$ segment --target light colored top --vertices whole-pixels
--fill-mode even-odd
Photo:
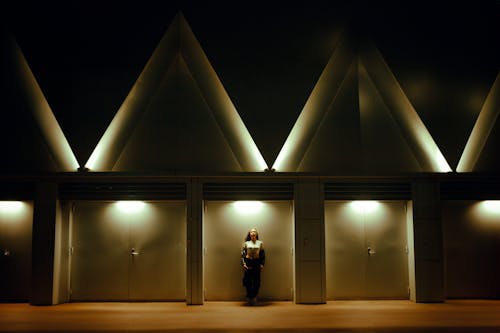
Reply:
[[[263,248],[263,244],[262,241],[258,240],[254,242],[251,240],[244,242],[244,247],[246,250],[246,258],[251,259],[259,259],[260,257],[260,252]]]

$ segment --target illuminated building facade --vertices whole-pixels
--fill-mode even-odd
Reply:
[[[115,28],[94,22],[102,31],[86,31],[88,8],[72,26],[78,32],[45,46],[12,21],[12,30],[2,35],[2,165],[0,169],[0,219],[1,301],[27,301],[38,306],[81,301],[182,301],[194,305],[214,300],[238,300],[244,298],[238,257],[242,239],[251,227],[258,227],[269,256],[263,279],[262,298],[315,304],[337,299],[408,299],[418,302],[441,302],[451,298],[499,298],[500,216],[499,138],[500,84],[497,13],[480,9],[481,25],[458,31],[478,38],[467,45],[477,51],[464,54],[450,46],[437,47],[443,33],[444,43],[464,45],[458,37],[445,35],[436,19],[432,28],[405,29],[403,14],[392,19],[399,32],[383,24],[372,30],[370,24],[385,16],[374,10],[373,17],[349,15],[357,11],[344,4],[318,15],[321,10],[285,9],[283,17],[303,18],[294,25],[270,21],[246,22],[213,13],[219,23],[203,18],[199,8],[163,8],[163,20],[151,14],[156,8],[142,9],[162,24],[144,28],[144,35],[129,27],[118,42],[104,40]],[[129,43],[145,40],[135,58],[119,52],[121,43],[130,37]],[[70,58],[48,60],[39,49],[64,47]],[[90,57],[89,45],[100,46],[99,41],[118,50]],[[412,15],[408,25],[424,20]],[[130,7],[120,14],[134,16]],[[462,72],[446,72],[462,65]],[[74,54],[84,50],[89,59]],[[234,24],[234,32],[222,24]],[[434,33],[426,45],[424,36]],[[97,18],[105,17],[107,6]],[[436,69],[443,62],[450,67]]]

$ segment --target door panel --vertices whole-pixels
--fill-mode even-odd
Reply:
[[[129,228],[126,216],[120,216],[111,203],[81,201],[74,205],[72,231],[71,282],[71,300],[128,300],[128,280],[130,253],[129,248]]]
[[[72,220],[72,242],[73,252],[71,264],[71,278],[72,300],[185,300],[185,268],[186,210],[184,202],[147,202],[137,210],[124,210],[115,202],[102,202],[82,201],[75,203]]]
[[[186,257],[186,248],[185,244],[186,234],[186,207],[184,203],[157,203],[146,212],[140,223],[131,223],[131,247],[136,251],[137,255],[131,255],[130,286],[130,300],[180,300],[185,299]]]
[[[248,230],[254,227],[259,231],[259,237],[264,243],[266,254],[266,264],[261,277],[262,282],[259,295],[261,299],[292,300],[293,276],[293,258],[292,254],[293,242],[293,212],[292,203],[287,201],[263,202],[258,212],[240,212],[235,206],[235,202],[207,201],[205,205],[203,220],[205,257],[204,258],[204,272],[205,296],[207,300],[219,300],[228,301],[243,300],[245,296],[245,290],[242,284],[243,271],[240,265],[240,253],[241,247]]]
[[[408,298],[408,268],[406,248],[406,223],[405,202],[383,202],[372,212],[364,214],[367,252],[366,298]],[[368,254],[368,246],[372,249],[373,254]]]
[[[327,288],[327,297],[336,299],[351,298],[355,295],[359,296],[365,294],[365,285],[366,265],[359,264],[365,260],[366,253],[365,251],[364,228],[363,220],[356,219],[351,212],[350,205],[325,203],[326,214],[325,219],[325,232]]]
[[[0,301],[28,301],[31,295],[31,263],[33,212],[33,204],[30,202],[10,202],[0,201]]]
[[[366,299],[381,298],[404,299],[408,298],[408,261],[406,247],[406,202],[380,202],[369,209],[361,208],[349,202],[331,201],[325,203],[326,263],[327,283],[327,299]]]

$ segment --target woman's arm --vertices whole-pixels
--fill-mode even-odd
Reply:
[[[261,243],[259,254],[259,256],[261,268],[265,265],[265,252],[264,245],[265,244]]]
[[[246,243],[243,243],[241,253],[241,257],[240,262],[242,267],[246,270],[247,268],[245,260],[247,253]]]

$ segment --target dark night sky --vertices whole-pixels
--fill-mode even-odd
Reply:
[[[14,35],[62,128],[81,163],[86,160],[140,73],[177,12],[181,10],[253,137],[269,164],[274,160],[334,49],[340,33],[347,23],[355,26],[374,41],[410,99],[435,138],[445,149],[455,137],[444,135],[448,131],[464,132],[468,129],[500,69],[500,1],[405,1],[395,2],[365,1],[300,1],[294,4],[283,1],[222,2],[212,1],[20,1],[3,11],[5,27]],[[437,92],[421,96],[412,88],[422,82]],[[458,120],[455,128],[447,126],[451,118]],[[449,148],[448,155],[455,159],[458,153]]]

